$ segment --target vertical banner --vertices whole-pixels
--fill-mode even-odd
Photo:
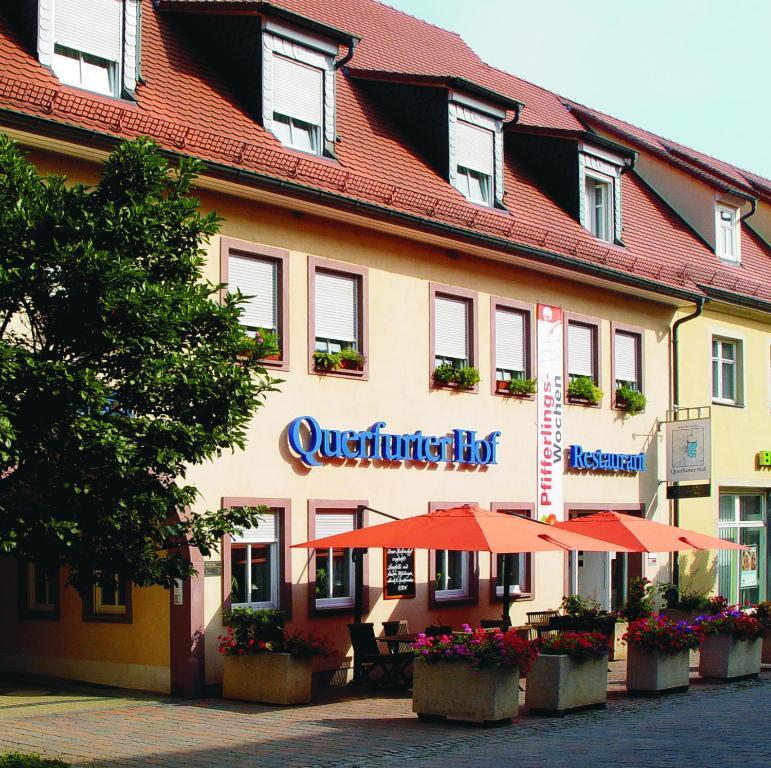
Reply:
[[[563,328],[561,308],[547,305],[537,304],[537,375],[538,379],[537,476],[537,518],[542,521],[552,523],[564,520],[563,493],[563,414],[564,392],[563,357]]]

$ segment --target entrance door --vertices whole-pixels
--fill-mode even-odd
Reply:
[[[577,593],[582,596],[596,601],[605,610],[610,610],[611,605],[610,582],[611,560],[611,553],[597,552],[577,552]]]

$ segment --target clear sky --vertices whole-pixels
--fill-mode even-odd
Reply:
[[[389,4],[458,34],[488,63],[568,97],[771,179],[771,0],[387,0]]]

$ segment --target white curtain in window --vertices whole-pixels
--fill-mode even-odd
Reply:
[[[323,73],[320,69],[302,64],[282,56],[273,55],[273,106],[274,112],[318,126],[322,125],[323,105]]]
[[[351,513],[318,513],[315,519],[315,538],[321,538],[333,535],[349,532],[355,530],[355,516]]]
[[[233,538],[234,542],[241,543],[271,543],[278,540],[278,515],[274,512],[269,512],[261,515],[261,519],[256,527],[242,530],[237,533]]]
[[[464,360],[468,360],[468,301],[440,296],[435,296],[435,355],[438,356]]]
[[[355,343],[357,339],[358,315],[358,282],[356,277],[321,271],[315,273],[315,338],[331,339]]]
[[[123,11],[123,0],[54,0],[54,43],[113,62],[120,62],[122,45],[121,23]]]
[[[457,165],[491,176],[493,175],[493,132],[489,130],[458,120],[456,124],[455,149]]]
[[[639,337],[634,334],[617,331],[615,335],[615,377],[617,381],[621,381],[638,383],[637,365]]]
[[[234,255],[228,255],[228,286],[231,293],[240,290],[243,295],[251,297],[242,306],[241,323],[249,327],[277,330],[277,295],[278,265],[274,260]]]
[[[525,371],[525,346],[524,331],[525,327],[524,316],[522,312],[507,310],[498,308],[495,314],[495,330],[496,334],[495,365],[498,368],[515,371]]]
[[[591,326],[571,322],[568,327],[568,374],[573,375],[593,377],[594,373],[593,361],[594,357],[593,344],[593,330]]]

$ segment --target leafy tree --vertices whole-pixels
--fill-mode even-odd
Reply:
[[[207,554],[224,533],[258,520],[258,509],[237,509],[185,514],[197,502],[198,490],[185,482],[187,468],[244,446],[246,427],[277,381],[268,377],[239,322],[241,294],[218,297],[222,288],[203,279],[204,242],[217,232],[220,219],[213,213],[203,216],[190,192],[197,170],[196,162],[185,158],[172,170],[153,142],[144,138],[122,144],[108,157],[98,186],[68,185],[61,176],[42,177],[11,141],[0,137],[0,551],[39,561],[58,560],[70,568],[70,583],[83,592],[103,574],[115,573],[140,585],[170,585],[193,570],[178,548],[186,540]]]

